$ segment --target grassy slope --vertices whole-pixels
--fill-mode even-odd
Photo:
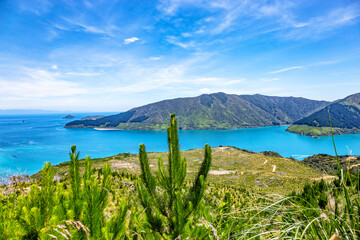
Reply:
[[[291,159],[286,158],[266,156],[260,153],[252,153],[232,147],[218,147],[213,149],[213,161],[209,178],[209,182],[211,183],[236,187],[243,187],[257,191],[284,194],[296,190],[300,190],[305,183],[326,176],[317,172],[309,167]],[[104,158],[93,159],[94,168],[101,168],[104,163],[110,163],[113,170],[116,170],[139,175],[140,171],[138,155],[134,154],[123,153],[118,155]],[[203,149],[182,151],[182,156],[186,158],[188,163],[188,177],[193,178],[199,167],[203,158]],[[151,169],[155,171],[157,168],[157,158],[160,154],[166,162],[167,153],[158,153],[154,152],[148,154]],[[66,176],[68,171],[69,161],[55,166],[55,170],[61,176]],[[277,168],[273,173],[274,164]],[[228,173],[223,175],[216,174]],[[82,159],[81,164],[84,164]]]

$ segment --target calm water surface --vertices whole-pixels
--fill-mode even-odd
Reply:
[[[29,174],[35,173],[43,167],[44,162],[49,161],[54,165],[64,161],[68,161],[68,152],[71,145],[77,145],[82,157],[89,154],[93,158],[113,155],[124,152],[136,153],[140,143],[145,143],[147,151],[167,151],[167,142],[166,131],[150,131],[128,130],[101,131],[90,129],[64,129],[63,125],[72,120],[62,120],[63,114],[54,114],[50,115],[0,116],[0,169],[10,169],[14,171],[19,169]],[[321,137],[317,139],[285,132],[286,126],[268,127],[246,129],[224,130],[183,130],[179,132],[181,148],[183,150],[202,148],[206,142],[212,146],[229,145],[258,152],[266,150],[275,151],[286,157],[294,157],[300,160],[307,156],[320,153],[334,154],[331,137]],[[351,150],[353,155],[360,155],[360,134],[335,136],[338,154],[348,154]],[[91,114],[74,114],[78,119]]]

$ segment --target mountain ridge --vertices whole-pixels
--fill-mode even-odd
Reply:
[[[195,97],[170,99],[157,102],[134,108],[122,113],[104,117],[96,120],[79,120],[68,123],[65,127],[70,128],[109,128],[146,130],[155,129],[166,129],[169,115],[174,112],[177,116],[180,129],[228,129],[252,127],[272,126],[289,124],[322,108],[330,104],[330,102],[291,97],[277,97],[261,95],[241,95],[220,93],[205,94]]]

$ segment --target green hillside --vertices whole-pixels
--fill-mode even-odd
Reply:
[[[301,163],[306,165],[314,169],[320,173],[324,174],[335,175],[338,169],[338,166],[335,160],[336,158],[337,157],[326,154],[317,154],[306,158],[301,161]],[[341,155],[343,156],[339,156],[339,162],[341,166],[341,168],[345,170],[349,167],[355,166],[360,164],[360,156],[354,156],[352,157],[348,155]]]
[[[284,97],[274,97],[258,95],[234,95],[222,93],[216,93],[214,94],[205,94],[197,97],[187,98],[180,98],[162,101],[135,108],[123,113],[105,117],[95,120],[79,120],[68,123],[65,127],[70,128],[106,128],[129,129],[165,129],[167,124],[167,120],[170,113],[175,113],[178,117],[178,121],[180,129],[228,129],[267,126],[271,126],[291,123],[327,105],[329,102],[309,100],[304,98]]]
[[[330,113],[333,130],[333,133],[337,135],[341,134],[356,133],[360,133],[360,93],[358,93],[337,101],[314,113],[306,117],[294,122],[294,124],[287,129],[290,133],[291,132],[304,135],[315,136],[331,135],[330,127],[329,114]]]

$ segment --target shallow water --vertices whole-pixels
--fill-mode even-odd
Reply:
[[[0,116],[0,169],[9,169],[13,171],[21,171],[30,174],[37,172],[43,167],[44,162],[49,161],[54,165],[64,161],[68,161],[68,154],[71,145],[75,144],[83,157],[88,154],[93,158],[113,155],[124,152],[136,153],[140,143],[145,143],[148,152],[167,151],[167,144],[166,131],[118,130],[101,131],[90,129],[67,129],[62,127],[68,122],[73,120],[62,120],[63,114],[54,114],[50,115]],[[225,146],[229,145],[257,152],[268,150],[275,151],[286,157],[294,157],[300,160],[310,155],[321,153],[334,154],[334,150],[331,137],[320,137],[316,139],[311,137],[298,135],[286,132],[286,126],[268,127],[230,130],[183,130],[179,132],[181,150],[203,148],[205,143],[215,146],[221,145]],[[347,154],[360,155],[360,134],[335,136],[338,154]],[[84,113],[74,114],[78,118],[94,114]]]

